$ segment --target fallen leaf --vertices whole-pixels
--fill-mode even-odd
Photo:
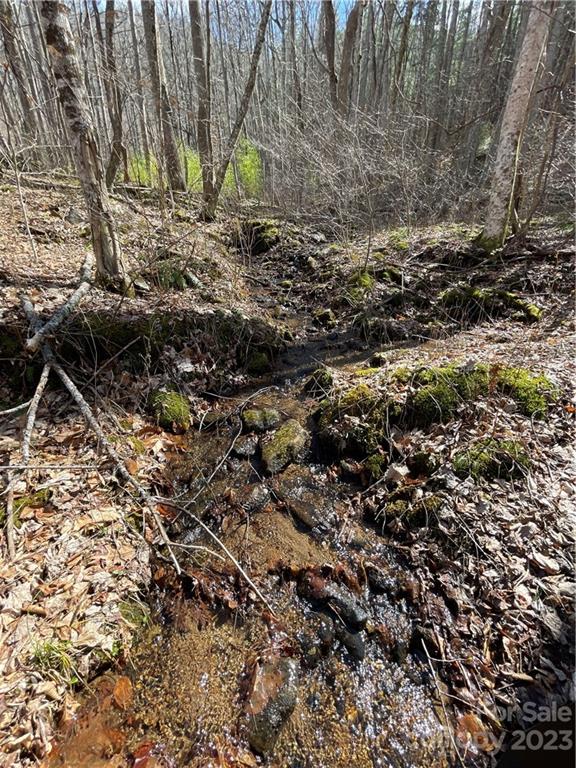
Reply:
[[[121,676],[116,681],[113,693],[114,700],[119,709],[124,710],[128,709],[132,702],[133,692],[132,684],[129,678],[125,676]]]

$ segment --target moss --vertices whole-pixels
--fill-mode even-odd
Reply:
[[[406,520],[409,525],[415,527],[429,526],[431,522],[437,515],[444,503],[444,499],[436,494],[425,497],[416,502],[410,509],[406,516]]]
[[[517,403],[524,414],[528,416],[542,416],[547,412],[550,401],[558,397],[558,391],[545,375],[533,375],[527,370],[522,368],[506,367],[498,370],[496,376],[497,387],[502,392],[512,397]]]
[[[190,406],[187,398],[177,392],[158,390],[151,393],[149,403],[153,414],[157,422],[163,429],[177,433],[184,432],[189,429],[191,421]]]
[[[150,619],[150,612],[146,605],[136,600],[126,600],[120,602],[117,606],[122,617],[132,628],[136,629],[141,628],[147,625]]]
[[[262,461],[267,473],[274,474],[280,471],[290,463],[298,460],[306,449],[309,441],[309,434],[299,422],[293,419],[289,419],[277,430],[269,441],[262,446]]]
[[[407,384],[411,379],[414,371],[411,368],[404,366],[398,368],[391,374],[391,378],[397,381],[402,384]]]
[[[337,322],[335,313],[330,309],[320,309],[315,311],[313,315],[316,322],[320,325],[326,328],[332,328],[336,326]]]
[[[523,299],[516,294],[511,292],[493,288],[485,289],[467,285],[457,285],[446,289],[438,295],[438,300],[441,305],[450,310],[453,315],[464,318],[475,320],[485,315],[494,317],[513,314],[522,319],[531,322],[538,321],[542,313],[538,307]]]
[[[12,513],[13,524],[16,529],[20,528],[21,523],[20,514],[23,509],[28,508],[36,509],[46,506],[50,501],[52,497],[52,489],[42,489],[34,493],[28,495],[15,498],[13,502]],[[6,508],[4,505],[0,510],[0,525],[4,525],[6,521]]]
[[[368,272],[364,270],[361,270],[354,273],[351,277],[349,281],[349,285],[355,286],[365,291],[372,289],[375,283],[375,278]]]
[[[406,463],[412,474],[417,477],[422,476],[428,477],[437,470],[439,463],[437,457],[433,454],[426,451],[418,451],[406,459]]]
[[[389,502],[385,505],[384,509],[384,513],[387,518],[393,519],[403,517],[408,513],[410,506],[408,501],[400,499]]]
[[[319,435],[322,446],[331,454],[340,455],[347,453],[364,457],[376,452],[383,441],[389,424],[398,418],[394,403],[364,383],[361,383],[347,391],[337,393],[328,401],[321,403],[319,415]]]
[[[133,435],[129,435],[127,439],[131,445],[135,454],[138,455],[143,455],[146,451],[146,446],[144,442],[138,437]]]
[[[269,408],[263,408],[261,409],[247,409],[242,412],[242,420],[244,429],[250,432],[264,432],[277,426],[281,421],[281,413],[275,409]]]
[[[271,365],[268,355],[264,351],[254,350],[249,356],[246,363],[246,370],[250,375],[255,376],[262,375],[269,371],[270,371]]]
[[[388,465],[388,457],[380,453],[375,453],[368,457],[364,462],[364,467],[368,472],[371,480],[375,481],[381,478],[384,474]]]
[[[232,234],[232,239],[235,246],[241,251],[252,256],[263,254],[279,243],[281,234],[279,223],[277,221],[264,219],[250,219],[240,222]]]
[[[426,385],[420,388],[410,399],[410,408],[413,423],[417,426],[426,427],[436,422],[444,422],[453,416],[461,400],[457,392],[451,384],[446,382]]]
[[[388,234],[389,241],[393,248],[400,251],[408,250],[409,246],[409,242],[408,238],[409,232],[407,227],[401,227],[391,231]]]
[[[314,398],[325,397],[329,394],[333,387],[334,379],[332,372],[327,368],[322,367],[315,370],[307,379],[304,384],[304,392]]]
[[[465,451],[458,452],[453,459],[453,465],[455,473],[462,477],[471,476],[477,479],[484,477],[490,479],[497,478],[510,479],[518,476],[522,476],[529,467],[531,462],[521,442],[510,440],[500,440],[490,438],[479,441]]]
[[[379,367],[369,367],[365,368],[358,369],[354,371],[354,376],[361,377],[368,377],[373,375],[379,372]]]

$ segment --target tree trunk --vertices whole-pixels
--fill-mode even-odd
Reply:
[[[391,107],[393,111],[397,100],[397,96],[402,94],[403,88],[404,65],[408,46],[408,41],[415,0],[408,0],[404,17],[401,37],[394,77],[394,86],[392,92]]]
[[[90,114],[87,107],[85,89],[68,18],[69,10],[65,4],[56,0],[41,0],[40,13],[58,95],[64,111],[77,170],[90,218],[93,246],[98,274],[101,280],[109,284],[127,286],[127,280],[103,174],[102,164],[95,137]]]
[[[538,75],[538,69],[545,48],[550,18],[551,3],[537,0],[531,4],[527,26],[504,110],[495,164],[491,181],[491,192],[483,230],[478,241],[483,248],[490,252],[502,245],[507,235],[518,170],[518,163],[524,131],[529,114],[531,97]]]
[[[139,45],[136,33],[133,5],[132,0],[128,0],[127,4],[130,26],[130,30],[134,59],[136,83],[136,100],[140,130],[141,145],[144,155],[144,160],[149,179],[151,177],[150,158],[150,144],[144,97],[142,85],[142,74],[139,50]]]
[[[209,204],[214,194],[214,172],[210,112],[210,86],[206,64],[202,27],[202,16],[199,0],[190,0],[189,5],[191,24],[195,77],[198,96],[197,129],[197,136],[202,175],[203,198],[204,204]]]
[[[156,12],[154,0],[142,0],[141,6],[148,60],[160,134],[162,138],[164,156],[166,161],[168,179],[171,189],[177,191],[185,191],[185,184],[181,162],[178,151],[174,133],[172,108],[169,99],[159,38],[157,34],[156,21]]]
[[[331,102],[334,109],[338,109],[337,82],[337,78],[335,70],[335,45],[336,21],[334,8],[331,0],[324,0],[323,8],[324,12],[324,44],[326,56],[329,81],[329,89]]]
[[[29,140],[36,144],[38,128],[33,101],[27,85],[27,81],[20,53],[11,0],[0,0],[0,25],[7,61],[16,82],[16,89],[22,109],[24,122],[24,130]]]
[[[211,199],[206,202],[203,208],[203,214],[206,219],[210,219],[214,217],[216,207],[222,188],[225,176],[249,107],[256,80],[256,76],[272,5],[272,0],[266,0],[262,12],[252,55],[249,74],[242,97],[234,125],[223,152],[222,159],[216,172],[213,195]]]
[[[105,42],[106,66],[110,81],[110,98],[109,111],[113,132],[111,150],[108,166],[106,170],[106,184],[109,190],[114,183],[118,169],[122,163],[124,167],[124,181],[129,182],[128,173],[127,152],[123,142],[123,111],[114,51],[115,0],[107,0],[105,10]]]
[[[344,117],[348,116],[350,99],[350,86],[354,48],[357,34],[360,10],[362,4],[361,0],[357,0],[348,17],[345,29],[340,68],[337,89],[337,97],[340,114]]]

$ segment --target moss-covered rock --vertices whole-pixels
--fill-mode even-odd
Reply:
[[[529,322],[538,321],[541,316],[541,310],[535,305],[523,299],[514,293],[496,288],[481,288],[468,285],[456,285],[445,290],[439,294],[438,301],[453,316],[463,319],[477,320],[485,316],[495,317],[512,315]]]
[[[314,312],[314,318],[317,323],[321,326],[327,328],[332,328],[336,326],[337,322],[335,313],[331,309],[327,308],[328,309],[320,309]]]
[[[455,473],[462,477],[472,476],[476,479],[483,478],[491,479],[496,478],[510,479],[514,477],[522,476],[530,466],[530,459],[522,443],[512,440],[500,440],[492,438],[488,438],[479,441],[467,449],[456,454],[453,459],[453,465]]]
[[[232,240],[234,245],[242,252],[252,256],[260,255],[266,252],[279,243],[281,234],[281,229],[278,221],[267,219],[249,219],[239,222],[232,234]]]
[[[417,477],[422,476],[430,476],[438,469],[439,463],[438,459],[435,454],[425,451],[419,451],[406,458],[406,464],[410,470],[411,474]]]
[[[262,462],[266,471],[271,474],[279,472],[292,462],[299,461],[309,445],[310,436],[307,430],[295,419],[290,419],[283,424],[262,447]]]
[[[545,375],[534,375],[524,368],[505,367],[498,370],[497,375],[497,388],[503,393],[508,395],[514,399],[523,413],[528,416],[543,416],[548,409],[550,403],[559,396],[558,390]]]
[[[541,416],[547,411],[549,404],[558,394],[557,390],[545,376],[532,374],[525,369],[506,366],[479,364],[471,367],[467,366],[461,367],[454,365],[416,369],[409,373],[404,369],[400,369],[402,381],[408,377],[415,387],[407,402],[407,411],[410,423],[422,427],[427,427],[436,422],[445,422],[453,418],[459,406],[465,402],[474,402],[479,398],[498,393],[507,395],[514,399],[523,413],[529,416]]]
[[[244,410],[242,414],[242,421],[245,430],[249,432],[263,432],[274,428],[280,424],[282,417],[278,410],[271,408],[254,408]]]
[[[160,390],[157,390],[151,393],[149,400],[149,405],[152,413],[156,421],[163,429],[177,433],[182,433],[189,429],[191,422],[190,404],[187,398],[177,392]]]
[[[267,373],[271,368],[270,360],[267,354],[263,351],[256,350],[251,353],[248,358],[246,364],[246,370],[250,375],[257,376]]]
[[[319,438],[322,446],[328,454],[339,456],[348,454],[362,458],[377,452],[379,447],[383,443],[389,425],[398,421],[400,410],[398,405],[369,386],[364,382],[348,390],[335,392],[329,399],[321,403],[319,414]]]
[[[315,370],[306,380],[303,387],[305,393],[314,398],[323,398],[328,397],[332,389],[334,382],[334,378],[332,373],[328,368],[320,367]]]
[[[369,476],[370,481],[374,482],[380,479],[384,474],[389,462],[387,456],[381,453],[375,453],[370,456],[364,461],[363,465]]]

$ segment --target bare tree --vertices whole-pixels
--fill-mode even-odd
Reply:
[[[174,123],[173,112],[168,92],[160,41],[157,31],[155,0],[142,0],[141,6],[149,67],[159,129],[162,140],[169,184],[171,189],[177,191],[185,191],[185,184],[181,160],[179,155],[174,132]]]
[[[66,119],[78,175],[88,210],[97,271],[102,282],[126,288],[127,279],[103,173],[102,163],[88,107],[84,85],[68,17],[69,9],[64,3],[57,0],[41,0],[40,13],[56,86]]]
[[[238,110],[237,115],[215,175],[214,187],[212,197],[205,201],[203,208],[203,216],[208,219],[213,218],[229,164],[232,156],[249,107],[256,80],[256,76],[272,5],[272,0],[266,0],[262,11],[250,64],[250,69]]]
[[[531,6],[526,29],[504,111],[491,183],[491,192],[483,230],[478,241],[487,251],[491,251],[503,244],[509,226],[518,173],[518,165],[523,135],[529,115],[531,98],[538,75],[538,70],[545,47],[550,20],[551,3],[536,0]]]
[[[210,84],[208,80],[207,63],[205,59],[204,44],[202,28],[202,16],[199,0],[190,0],[189,5],[192,33],[192,39],[195,75],[198,98],[197,131],[198,149],[201,163],[204,204],[209,205],[214,195],[214,165],[213,161],[210,110]],[[207,24],[207,35],[209,28]]]

